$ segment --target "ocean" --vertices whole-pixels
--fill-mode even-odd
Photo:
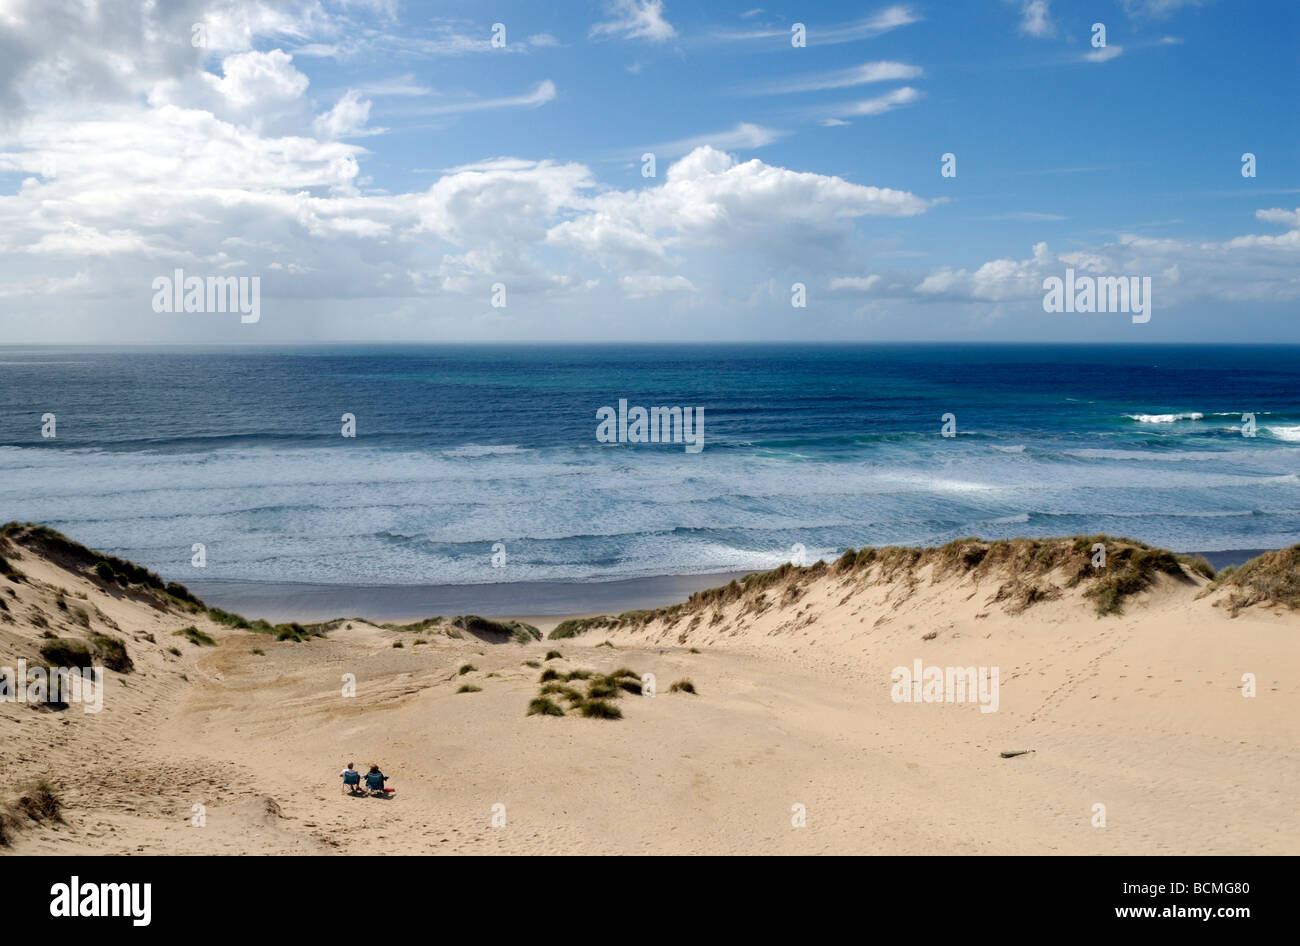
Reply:
[[[802,554],[810,561],[864,545],[943,543],[956,537],[1054,536],[1105,531],[1181,551],[1261,550],[1300,542],[1300,355],[1298,347],[945,345],[384,345],[249,349],[0,348],[0,520],[34,520],[222,600],[221,590],[262,586],[412,587],[520,584],[521,588],[768,569]],[[702,408],[702,449],[693,453],[682,443],[600,442],[597,411],[627,406]],[[345,412],[355,416],[356,437],[340,436]],[[192,566],[193,544],[205,545],[206,567]],[[45,414],[55,414],[55,438],[41,437]],[[1246,413],[1254,414],[1254,437],[1242,436]]]

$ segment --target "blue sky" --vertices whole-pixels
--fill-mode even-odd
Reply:
[[[106,0],[95,13],[76,3],[3,0],[0,12],[0,222],[0,341],[123,342],[373,340],[779,339],[1300,342],[1300,274],[1299,4],[1224,0],[992,0],[964,3],[693,4],[645,1],[484,4],[179,0],[161,12],[138,0]],[[1082,273],[1152,277],[1152,321],[1138,326],[1123,314],[1045,314],[1042,280],[1069,267]],[[179,267],[188,275],[259,276],[262,320],[251,326],[215,313],[154,313],[149,283]],[[956,155],[956,178],[940,176],[942,154]],[[1242,153],[1256,155],[1257,177],[1242,177]],[[790,305],[793,283],[806,286],[807,307]],[[807,46],[791,45],[792,24],[805,24]],[[1106,48],[1093,47],[1093,23],[1105,25]],[[655,177],[642,175],[644,152],[656,154]],[[490,304],[496,284],[505,286],[505,306]]]

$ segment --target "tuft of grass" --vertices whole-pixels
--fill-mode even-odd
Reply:
[[[16,583],[20,583],[25,580],[25,576],[21,571],[17,569],[6,559],[0,555],[0,575]]]
[[[250,629],[251,625],[248,620],[239,615],[230,613],[217,608],[209,608],[207,611],[207,617],[215,623],[228,627],[239,629]]]
[[[458,670],[458,675],[462,676],[468,673],[478,671],[477,667],[471,663],[465,663]]]
[[[559,680],[564,678],[558,671],[553,668],[546,668],[539,677],[539,683],[545,683],[549,681]]]
[[[691,694],[697,694],[694,684],[688,679],[682,679],[671,684],[669,688],[669,692],[683,692]]]
[[[559,651],[553,650],[549,650],[544,658],[547,662],[553,659],[563,659],[563,655]]]
[[[16,799],[0,808],[0,847],[10,846],[18,830],[32,822],[39,823],[62,821],[62,804],[52,786],[41,778],[24,788]]]
[[[641,695],[643,691],[642,685],[639,681],[626,679],[618,680],[617,685],[622,689],[630,693],[637,695]]]
[[[173,632],[173,636],[183,637],[191,643],[197,646],[215,646],[216,642],[211,636],[193,626],[189,626]]]
[[[465,684],[458,688],[457,693],[466,693],[481,692],[482,688],[472,684]]]
[[[694,654],[699,654],[702,652],[698,648],[690,647],[688,652]]]
[[[566,620],[557,625],[548,635],[548,639],[555,640],[571,638],[595,629],[615,627],[618,623],[617,619],[604,615],[591,617]]]
[[[260,648],[250,648],[250,654],[264,656],[265,652]]]
[[[87,644],[81,641],[54,637],[42,644],[39,650],[40,655],[50,666],[87,668],[93,665],[93,657]]]
[[[182,656],[182,652],[178,648],[172,647],[167,648],[167,652],[177,657]]]
[[[404,649],[404,644],[400,641],[395,641],[392,646],[395,649]]]
[[[105,668],[121,673],[130,673],[133,669],[133,663],[128,655],[125,643],[119,639],[106,634],[92,633],[89,637],[91,648]]]
[[[405,625],[390,623],[386,623],[378,625],[386,629],[402,631],[422,632],[426,630],[433,630],[443,623],[442,616],[438,616],[425,619]]]
[[[536,669],[541,667],[541,663],[535,660],[527,660],[522,663],[522,665],[532,668]]]
[[[605,647],[614,648],[614,645],[608,639],[595,646],[600,647]]]
[[[552,700],[546,697],[540,696],[530,701],[526,715],[536,715],[563,716],[564,712],[562,708]]]
[[[603,719],[620,719],[624,716],[618,707],[602,699],[586,700],[580,707],[579,711],[583,717]]]
[[[588,700],[599,700],[616,698],[621,695],[619,686],[609,678],[597,678],[588,682],[587,696]]]
[[[575,669],[562,676],[566,681],[579,680],[585,680],[589,679],[594,675],[592,671],[584,669]]]

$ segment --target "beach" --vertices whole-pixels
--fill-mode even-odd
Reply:
[[[4,770],[18,779],[45,779],[62,805],[61,817],[9,831],[12,854],[329,854],[1295,854],[1300,832],[1290,787],[1300,774],[1299,612],[1256,592],[1267,584],[1243,568],[1242,585],[1210,583],[1197,565],[1115,541],[1108,566],[1124,585],[1140,574],[1147,586],[1110,601],[1108,578],[1089,574],[1087,543],[977,543],[942,549],[861,552],[834,563],[779,569],[653,612],[573,622],[538,617],[535,636],[506,623],[438,620],[406,627],[344,619],[285,640],[272,631],[231,627],[226,612],[188,609],[147,584],[105,582],[84,555],[16,529],[0,551],[20,578],[0,579],[9,620],[0,622],[0,665],[58,639],[107,634],[126,643],[133,669],[108,673],[102,712],[0,703]],[[644,686],[653,674],[655,696],[620,693],[618,719],[527,714],[550,677],[553,697],[623,671]],[[897,670],[924,667],[998,668],[999,690],[955,700],[898,700]],[[387,799],[345,796],[337,773],[348,762],[380,765],[396,792]],[[1294,575],[1296,553],[1266,573]],[[670,689],[687,679],[695,692]]]

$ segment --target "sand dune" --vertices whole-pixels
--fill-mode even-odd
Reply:
[[[93,657],[121,640],[132,668],[107,672],[102,713],[0,702],[0,804],[10,853],[514,853],[1086,853],[1300,853],[1300,831],[1291,788],[1300,774],[1300,614],[1283,603],[1296,578],[1295,554],[1234,585],[1214,586],[1188,562],[1110,539],[1107,570],[1090,568],[1090,540],[873,551],[812,568],[783,568],[670,608],[559,626],[560,639],[535,640],[521,625],[499,634],[471,622],[433,621],[411,630],[347,619],[324,627],[241,627],[123,562],[95,571],[99,557],[40,532],[12,527],[0,545],[0,667],[39,657],[52,640],[83,642]],[[621,667],[655,677],[655,697],[621,693],[618,720],[524,715],[544,670],[612,673]],[[983,713],[978,702],[897,702],[892,670],[922,666],[998,668],[997,710]],[[392,800],[344,796],[335,773],[348,761],[380,763],[398,790]],[[61,820],[32,817],[16,799],[43,778],[62,805]],[[1243,674],[1255,674],[1258,695],[1243,697]],[[686,678],[697,693],[668,692]],[[1097,804],[1105,805],[1105,827],[1094,826]]]

